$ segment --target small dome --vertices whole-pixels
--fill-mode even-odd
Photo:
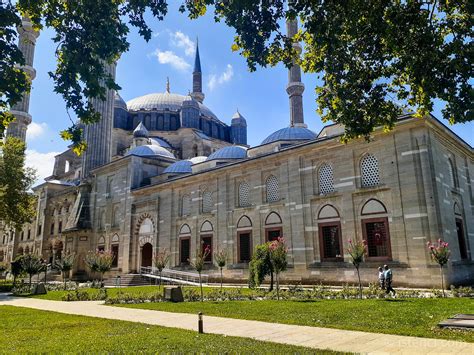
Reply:
[[[191,161],[187,160],[182,160],[174,163],[168,166],[163,172],[163,173],[174,174],[183,174],[192,173],[192,168],[190,167],[194,164]]]
[[[302,127],[296,127],[287,127],[279,130],[271,134],[261,143],[262,145],[272,143],[278,141],[291,141],[295,140],[298,141],[311,140],[316,139],[317,135],[309,129]]]
[[[196,156],[198,157],[194,157],[190,159],[188,159],[192,162],[193,166],[195,164],[201,163],[207,160],[207,157],[205,156]]]
[[[207,161],[214,160],[240,159],[243,159],[247,157],[247,149],[243,147],[239,146],[229,146],[222,148],[211,154],[207,159]]]
[[[246,126],[246,119],[242,116],[238,110],[237,111],[232,117],[231,123],[234,127],[234,125],[239,125]]]
[[[149,133],[143,122],[140,122],[137,126],[133,132],[133,136],[137,138],[141,137],[143,138],[147,138],[149,137]]]
[[[150,142],[153,146],[154,145],[160,146],[165,148],[170,149],[172,148],[170,144],[167,141],[160,137],[150,137]]]
[[[118,108],[126,110],[128,110],[127,105],[120,95],[119,96],[118,92],[115,92],[114,103],[114,108]]]
[[[141,145],[143,146],[139,146],[135,147],[128,151],[129,152],[125,155],[133,155],[145,157],[151,157],[160,156],[168,158],[175,159],[174,155],[166,149],[160,146],[156,145]]]

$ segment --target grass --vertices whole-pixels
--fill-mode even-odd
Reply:
[[[173,312],[192,313],[202,312],[207,315],[280,323],[343,329],[421,337],[446,339],[470,342],[474,342],[474,332],[461,330],[441,329],[436,326],[439,322],[458,313],[467,313],[474,314],[474,303],[472,299],[464,298],[451,298],[449,299],[406,299],[402,300],[392,299],[348,300],[290,301],[240,301],[171,303],[167,302],[136,304],[118,305],[116,306]]]
[[[9,306],[0,306],[0,312],[2,316],[0,324],[0,348],[2,353],[177,353],[195,353],[199,352],[214,353],[299,353],[339,354],[328,350],[319,351],[302,347],[278,344],[237,337],[230,337],[208,334],[199,334],[192,331],[148,325],[137,323],[63,314]]]

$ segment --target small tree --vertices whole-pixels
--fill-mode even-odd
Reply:
[[[205,262],[211,251],[209,245],[205,247],[204,251],[202,247],[197,249],[196,252],[196,257],[194,262],[190,262],[190,265],[198,272],[199,276],[200,291],[201,297],[201,303],[203,300],[203,296],[202,279],[201,275]]]
[[[450,255],[450,251],[448,243],[438,238],[438,243],[434,243],[428,242],[427,244],[432,260],[439,264],[440,269],[443,297],[446,297],[445,292],[443,267],[448,263]]]
[[[4,262],[0,262],[0,274],[2,274],[6,271],[8,270],[8,264]]]
[[[43,264],[39,257],[33,254],[26,254],[28,255],[23,255],[21,259],[21,266],[24,271],[29,275],[29,286],[31,289],[32,280],[32,276],[37,274],[43,270]]]
[[[23,269],[21,261],[23,256],[19,256],[13,261],[11,263],[10,271],[13,276],[13,285],[16,285],[16,282],[17,278],[23,275],[25,271]]]
[[[153,259],[154,266],[158,269],[160,277],[159,281],[159,285],[161,288],[162,282],[162,271],[166,266],[168,263],[170,259],[170,255],[169,251],[165,248],[162,248],[164,249],[158,251],[155,255]]]
[[[64,290],[66,290],[66,286],[67,276],[72,269],[74,264],[75,259],[75,255],[76,254],[67,252],[62,258],[61,260],[57,260],[56,263],[56,268],[62,273],[64,284]]]
[[[259,287],[264,280],[265,276],[270,275],[270,286],[269,291],[271,292],[273,289],[273,276],[274,270],[273,265],[271,261],[269,247],[270,243],[264,243],[266,244],[257,245],[253,254],[252,259],[249,264],[249,281],[248,279],[249,287],[252,288]]]
[[[220,276],[221,280],[220,281],[220,287],[222,292],[223,282],[223,268],[225,267],[227,260],[228,255],[228,251],[225,249],[221,249],[223,250],[217,250],[214,254],[214,258],[217,266],[219,267],[220,271]]]
[[[102,283],[103,279],[103,275],[111,269],[114,258],[115,257],[113,253],[103,251],[99,251],[93,252],[94,251],[89,251],[86,256],[84,260],[86,264],[92,272],[98,272],[100,275],[100,282]]]
[[[287,257],[288,249],[283,238],[280,237],[276,240],[271,242],[269,246],[270,255],[270,259],[273,267],[273,269],[276,275],[276,280],[277,300],[279,300],[279,277],[280,273],[286,270],[288,264],[287,261]]]
[[[359,269],[360,265],[364,260],[364,258],[367,253],[367,248],[365,240],[361,241],[355,241],[349,240],[349,247],[347,250],[351,258],[352,263],[356,269],[358,277],[359,289],[359,297],[362,298],[362,288]]]

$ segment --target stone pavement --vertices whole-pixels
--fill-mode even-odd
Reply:
[[[245,337],[263,341],[303,346],[316,349],[329,349],[337,351],[371,354],[457,354],[474,355],[474,343],[468,343],[444,340],[402,336],[325,328],[282,324],[208,316],[204,316],[204,332],[223,335]],[[117,307],[105,306],[100,302],[64,302],[27,298],[9,297],[0,294],[0,305],[6,305],[31,308],[62,313],[135,322],[168,327],[185,329],[197,331],[197,315]]]

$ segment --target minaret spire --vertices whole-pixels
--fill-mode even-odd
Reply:
[[[36,72],[33,66],[34,56],[36,40],[40,33],[34,29],[32,23],[29,18],[23,16],[21,26],[18,27],[19,39],[18,46],[22,53],[26,64],[22,68],[27,74],[30,81],[35,80]],[[10,112],[17,118],[9,124],[7,131],[7,136],[13,136],[19,138],[25,142],[26,140],[26,131],[28,126],[31,122],[32,118],[29,112],[30,92],[25,92],[21,100],[12,107]]]
[[[169,93],[170,93],[170,84],[169,77],[167,77],[166,88],[166,92]]]
[[[303,104],[302,95],[304,91],[305,87],[301,80],[301,69],[299,65],[294,62],[288,72],[288,84],[286,90],[289,96],[290,106],[290,126],[308,127],[304,124]],[[297,18],[287,21],[287,35],[291,38],[298,33],[298,29]],[[295,42],[292,47],[300,54],[302,49],[300,44]]]
[[[202,91],[202,75],[200,58],[199,49],[198,39],[196,39],[196,50],[194,66],[193,73],[193,91],[191,95],[195,100],[201,103],[203,102],[205,96]]]

